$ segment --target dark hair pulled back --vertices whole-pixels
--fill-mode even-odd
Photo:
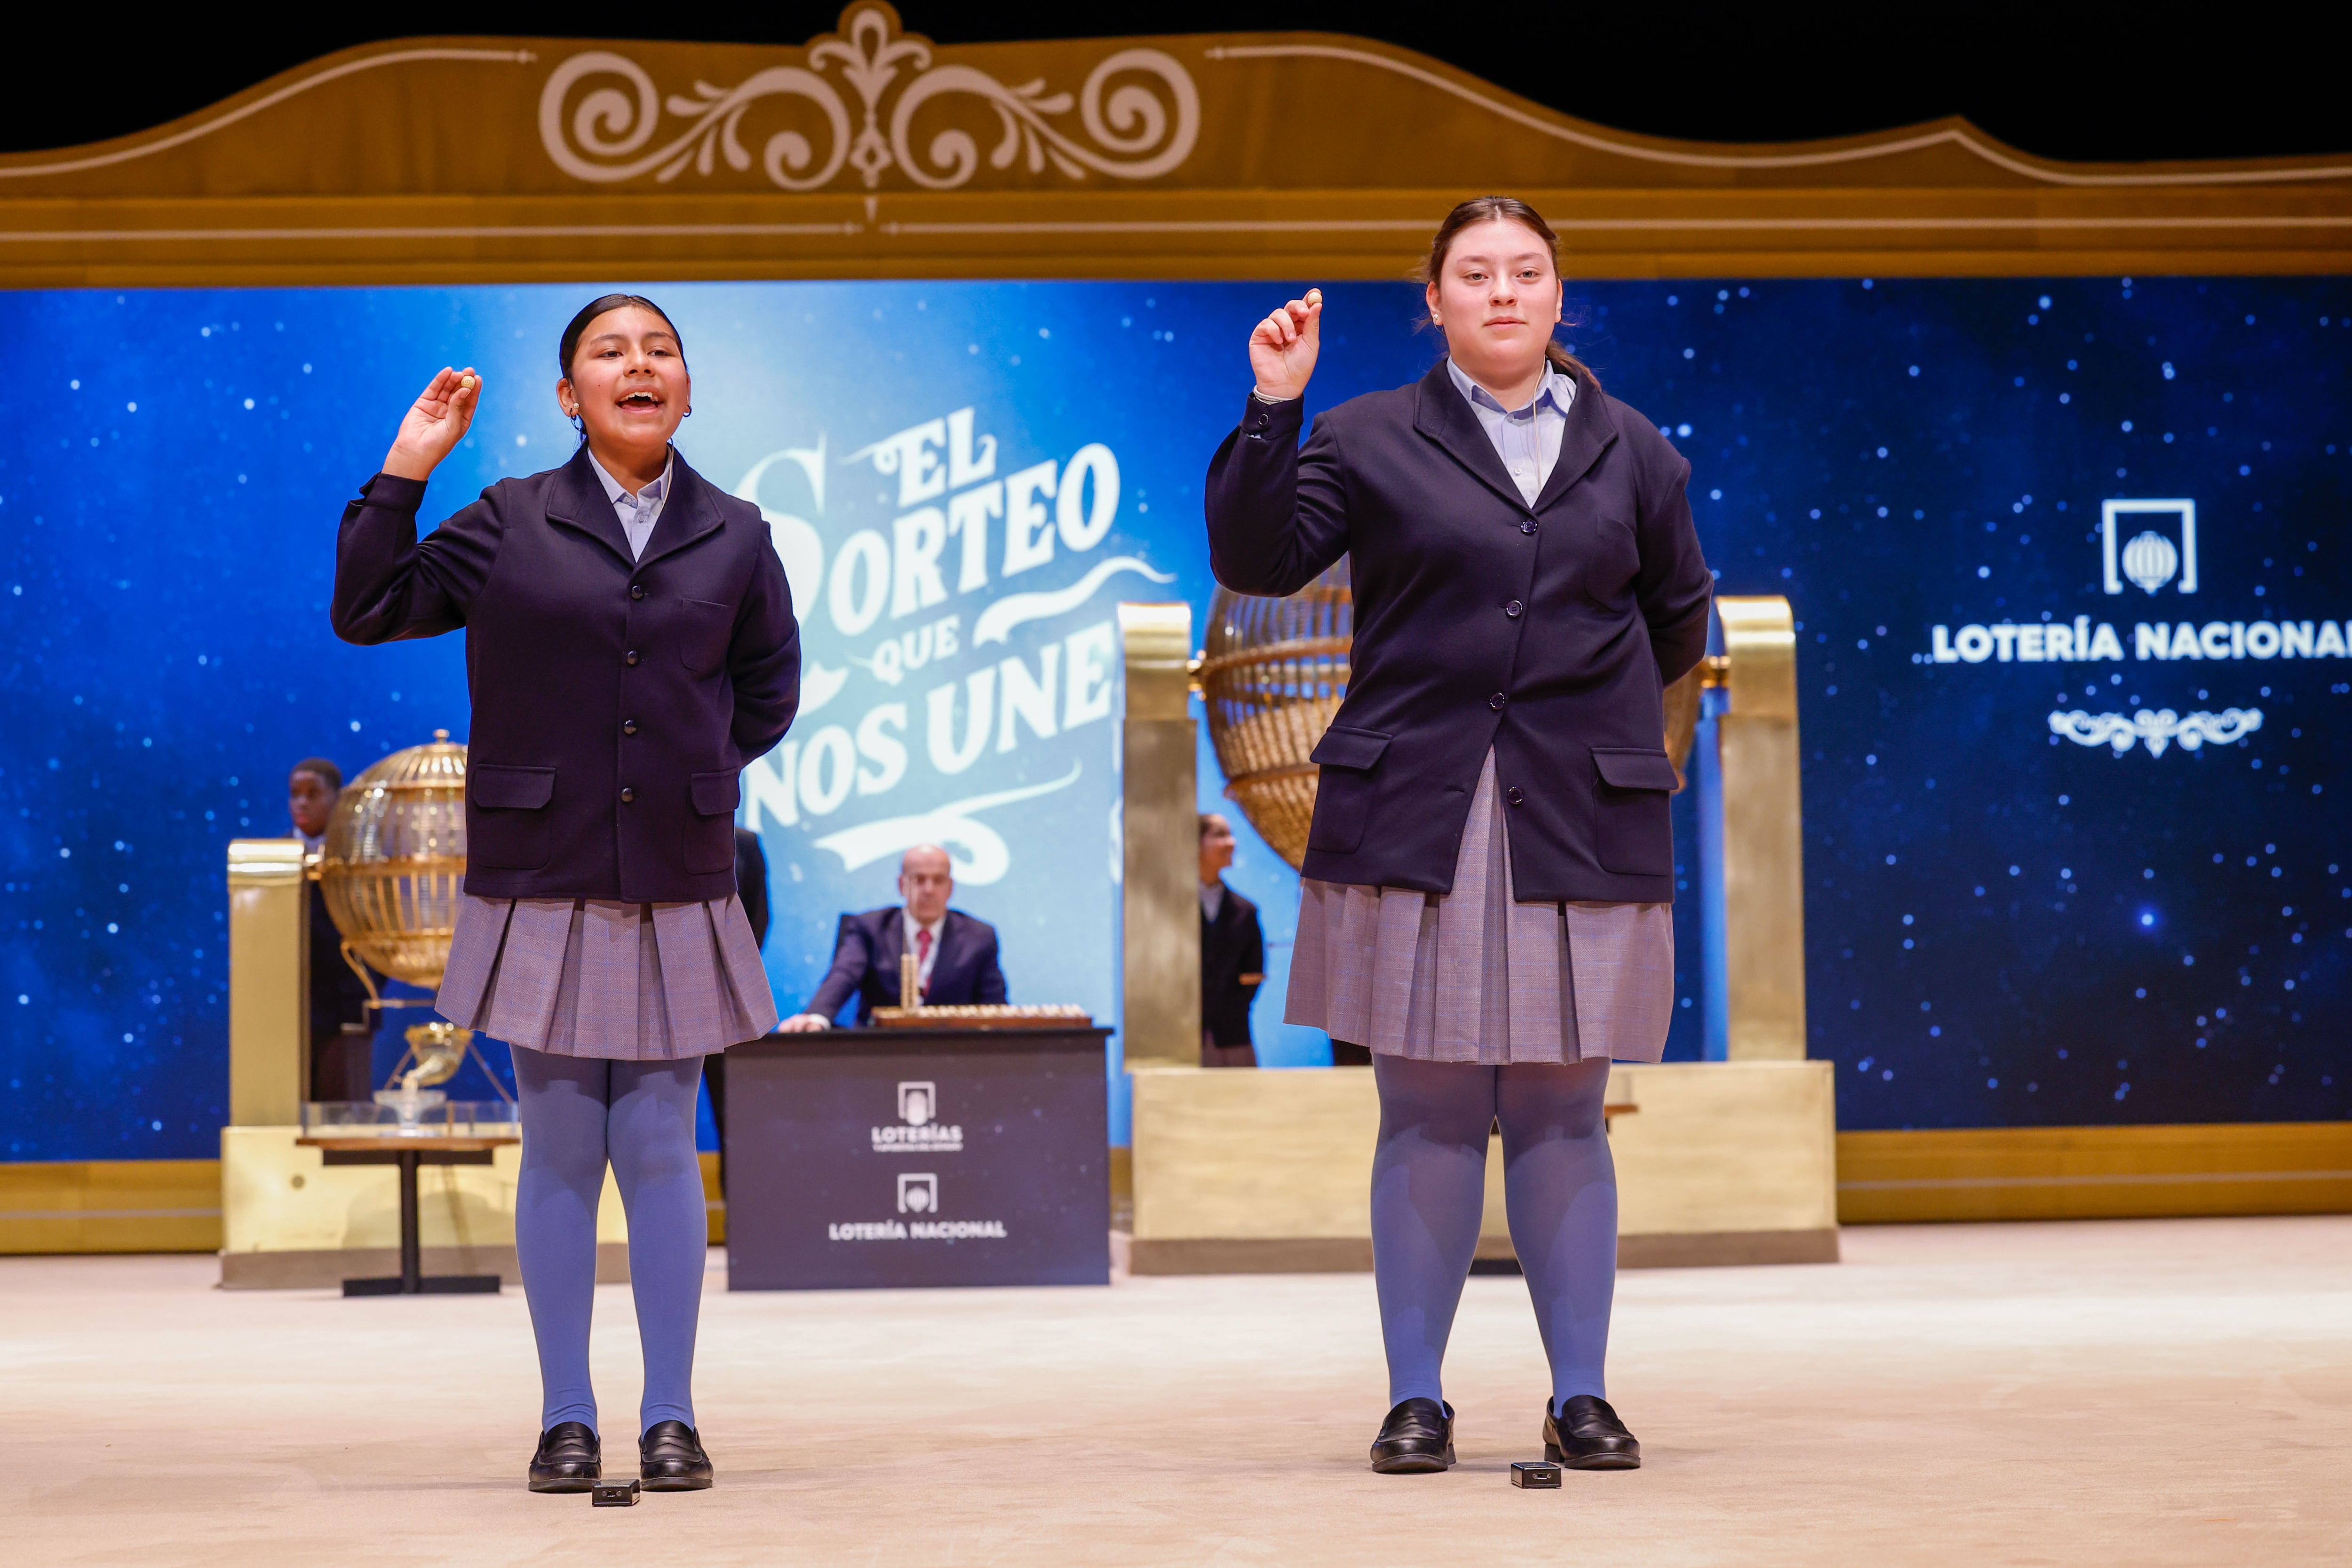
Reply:
[[[1517,223],[1544,240],[1554,265],[1555,276],[1559,274],[1559,236],[1529,204],[1511,196],[1490,195],[1464,201],[1450,212],[1438,227],[1417,275],[1425,287],[1438,280],[1454,243],[1464,229],[1481,223],[1498,220]],[[1554,367],[1570,375],[1589,378],[1598,386],[1598,377],[1554,338],[1547,341],[1546,358]],[[1431,324],[1425,314],[1422,324]]]
[[[632,306],[644,309],[661,318],[677,342],[681,362],[684,358],[682,335],[663,310],[649,299],[633,294],[614,293],[597,298],[580,310],[567,325],[560,340],[559,359],[562,374],[568,380],[580,341],[587,327],[601,315]]]

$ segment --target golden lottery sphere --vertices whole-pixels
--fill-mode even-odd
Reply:
[[[1344,558],[1296,595],[1278,599],[1244,596],[1219,587],[1211,599],[1200,679],[1213,749],[1228,782],[1224,791],[1265,841],[1295,868],[1303,864],[1319,771],[1308,758],[1346,696],[1352,641],[1352,598],[1348,562]]]
[[[437,730],[433,742],[388,754],[344,787],[331,814],[320,861],[319,884],[331,919],[354,955],[381,973],[421,988],[436,988],[446,969],[457,900],[466,869],[465,796],[467,750]]]
[[[1320,771],[1308,758],[1345,698],[1352,641],[1352,592],[1345,557],[1298,593],[1280,600],[1240,595],[1220,587],[1213,594],[1198,679],[1218,762],[1228,781],[1224,792],[1269,845],[1296,869],[1303,864]],[[1687,764],[1699,713],[1703,664],[1664,691],[1665,746],[1678,773]]]

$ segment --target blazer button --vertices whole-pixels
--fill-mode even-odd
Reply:
[[[633,736],[637,732],[638,727],[636,721],[633,719],[628,719],[624,721],[622,728],[625,735]]]
[[[1496,693],[1490,697],[1490,708],[1499,711],[1505,707],[1507,700],[1506,695],[1502,693]]]
[[[640,662],[640,655],[636,650],[631,649],[625,654],[625,661],[627,666],[634,667]]]
[[[643,600],[646,595],[646,588],[642,583],[632,583],[628,590],[630,597],[634,600]],[[1532,531],[1531,525],[1528,531]]]
[[[1526,521],[1520,526],[1520,531],[1527,535],[1532,535],[1537,531],[1538,524],[1533,521]]]
[[[1509,805],[1516,806],[1525,804],[1525,796],[1523,792],[1518,786],[1513,786],[1507,791],[1507,799]]]
[[[1517,618],[1522,614],[1524,606],[1522,601],[1513,600],[1505,608],[1506,616],[1512,618]]]
[[[625,786],[620,792],[620,799],[625,804],[633,803],[635,797],[634,788]]]

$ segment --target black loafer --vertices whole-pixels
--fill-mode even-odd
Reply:
[[[1370,1450],[1371,1468],[1378,1473],[1390,1474],[1443,1471],[1456,1462],[1453,1440],[1454,1413],[1449,1405],[1432,1399],[1418,1397],[1400,1402],[1388,1414]]]
[[[708,1489],[713,1485],[713,1468],[694,1428],[673,1418],[656,1423],[641,1436],[640,1482],[646,1491],[678,1491]]]
[[[601,1478],[601,1445],[597,1435],[583,1423],[567,1420],[543,1431],[529,1469],[529,1489],[533,1492],[562,1493],[591,1491]]]
[[[1548,1406],[1543,1426],[1546,1458],[1568,1468],[1590,1470],[1631,1469],[1641,1467],[1640,1446],[1607,1401],[1590,1395],[1575,1395],[1563,1402],[1560,1412],[1555,1416]]]

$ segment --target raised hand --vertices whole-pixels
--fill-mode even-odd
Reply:
[[[436,375],[408,409],[382,468],[389,476],[425,479],[467,434],[478,404],[480,379],[470,366],[462,371],[446,367]]]
[[[1293,300],[1257,323],[1249,339],[1248,351],[1257,392],[1268,399],[1283,400],[1300,396],[1311,377],[1319,352],[1319,316],[1324,304],[1319,289],[1310,289],[1303,300]]]

